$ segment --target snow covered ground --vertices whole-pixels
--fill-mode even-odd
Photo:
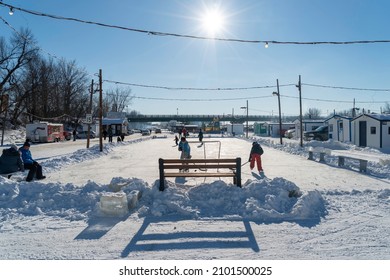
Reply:
[[[390,158],[388,154],[369,148],[363,149],[350,145],[328,141],[323,143],[315,141],[307,142],[302,149],[298,141],[285,139],[284,145],[279,145],[279,139],[254,137],[250,139],[222,137],[206,137],[204,147],[198,147],[197,138],[190,138],[193,158],[240,157],[247,162],[252,141],[259,141],[264,148],[263,162],[266,178],[260,178],[252,174],[247,163],[242,168],[242,189],[233,185],[230,178],[218,180],[199,178],[184,178],[170,179],[166,191],[158,191],[158,158],[179,158],[179,153],[174,145],[173,134],[164,134],[156,138],[134,135],[127,137],[123,143],[104,143],[104,152],[99,152],[98,139],[93,139],[91,148],[86,149],[86,140],[82,140],[45,144],[33,144],[30,149],[34,158],[42,164],[47,178],[43,181],[25,182],[22,175],[16,175],[10,180],[0,176],[0,260],[7,260],[195,260],[390,260]],[[137,205],[124,216],[106,216],[99,207],[100,198],[120,187],[127,196],[137,190],[142,195]],[[346,168],[337,167],[337,155],[341,153],[368,158],[368,173],[360,173],[355,163],[346,162]],[[327,151],[326,163],[319,163],[317,153],[315,161],[307,160],[308,149]],[[291,190],[301,195],[290,197]],[[14,134],[12,141],[21,143]]]

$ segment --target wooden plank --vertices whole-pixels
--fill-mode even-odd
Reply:
[[[236,165],[230,164],[210,164],[206,165],[202,164],[183,164],[165,165],[164,163],[164,169],[181,169],[184,167],[188,169],[231,169],[235,169],[236,167]]]
[[[184,160],[178,159],[163,159],[164,163],[165,166],[165,164],[174,163],[181,163],[185,162],[190,163],[230,163],[236,163],[237,159],[188,159]]]
[[[206,172],[208,173],[202,172],[197,173],[191,172],[178,172],[176,173],[164,173],[164,177],[233,177],[237,176],[233,173],[221,173],[215,172],[217,173],[212,173]]]

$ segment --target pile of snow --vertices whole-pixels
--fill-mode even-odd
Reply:
[[[208,184],[203,184],[191,188],[174,186],[168,181],[168,188],[163,192],[158,191],[158,180],[152,187],[140,179],[113,178],[110,185],[101,185],[91,182],[82,187],[70,184],[64,185],[51,183],[47,184],[39,182],[30,183],[26,182],[17,182],[0,176],[0,230],[8,219],[14,218],[18,215],[32,216],[37,215],[44,215],[65,218],[69,220],[86,220],[95,216],[103,215],[100,205],[101,197],[112,191],[111,185],[122,185],[121,191],[127,196],[136,190],[143,194],[136,207],[129,212],[140,217],[153,216],[157,217],[171,215],[185,219],[221,218],[225,217],[250,220],[258,222],[301,221],[318,220],[326,214],[325,202],[320,193],[316,191],[302,193],[296,185],[282,178],[268,179],[260,181],[249,181],[241,188],[218,181]]]

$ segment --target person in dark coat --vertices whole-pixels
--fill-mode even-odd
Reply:
[[[200,141],[202,145],[203,143],[203,133],[201,128],[198,135],[199,143]]]
[[[113,132],[111,126],[110,126],[108,130],[108,134],[109,140],[108,140],[110,143],[113,142]]]
[[[261,157],[261,156],[264,152],[262,148],[258,142],[253,142],[249,157],[250,167],[251,171],[254,167],[256,161],[258,172],[261,173],[263,172]]]
[[[73,137],[73,141],[76,141],[77,136],[77,132],[75,128],[72,133]]]
[[[12,144],[10,148],[6,149],[3,149],[2,154],[0,157],[0,174],[7,174],[15,172],[20,171],[24,172],[24,166],[23,162],[21,158],[21,154],[19,153],[18,148],[16,145]]]
[[[30,143],[26,141],[23,145],[19,150],[21,152],[22,158],[24,164],[24,168],[29,170],[26,180],[28,182],[32,181],[35,177],[39,180],[44,179],[47,177],[42,175],[42,166],[36,161],[32,158],[32,155],[30,151]]]

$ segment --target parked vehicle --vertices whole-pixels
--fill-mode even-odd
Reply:
[[[26,138],[28,139],[32,142],[56,142],[65,140],[63,124],[59,124],[44,122],[38,122],[40,123],[35,123],[27,124],[26,127]]]
[[[77,132],[76,137],[78,139],[87,139],[88,133],[88,131],[83,131],[81,132]],[[90,131],[90,135],[89,133],[90,137],[89,138],[91,139],[96,138],[96,133],[94,131]]]
[[[150,130],[146,129],[143,129],[141,132],[142,136],[146,136],[150,135]]]
[[[65,140],[71,140],[72,138],[72,132],[70,131],[64,131],[63,133]]]
[[[156,128],[155,131],[156,135],[157,134],[162,132],[160,128]]]
[[[290,139],[293,138],[295,133],[295,129],[291,129],[287,130],[284,134],[284,138],[285,137]]]
[[[328,126],[321,126],[316,129],[312,131],[306,132],[304,132],[304,139],[310,141],[308,140],[326,141],[329,139],[328,130]]]

